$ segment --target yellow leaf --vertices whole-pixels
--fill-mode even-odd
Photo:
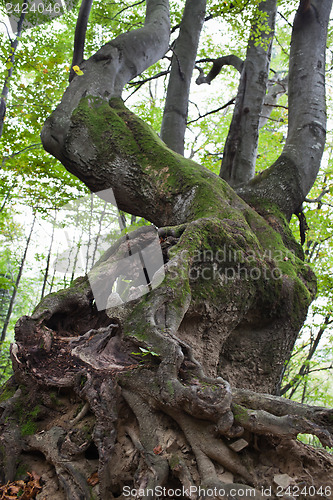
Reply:
[[[78,65],[74,65],[76,66],[73,66],[73,69],[76,74],[80,76],[83,75],[83,71],[80,69]]]

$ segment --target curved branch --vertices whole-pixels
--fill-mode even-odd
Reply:
[[[70,117],[83,97],[87,95],[99,97],[104,101],[121,95],[124,85],[151,65],[163,57],[169,46],[170,27],[169,14],[169,0],[147,0],[146,15],[144,27],[120,35],[114,40],[106,44],[88,60],[83,63],[81,67],[83,75],[73,80],[64,95],[60,104],[45,124],[41,135],[44,148],[62,162],[63,158],[61,153],[70,124]]]
[[[75,30],[74,43],[74,48],[72,61],[70,73],[69,78],[69,82],[71,82],[75,76],[75,73],[73,69],[73,66],[81,64],[84,58],[84,50],[85,40],[88,22],[93,0],[82,0],[78,16]]]
[[[262,174],[253,180],[245,187],[238,190],[239,194],[245,199],[250,199],[254,196],[270,200],[278,205],[288,219],[299,209],[316,178],[320,165],[325,143],[326,135],[325,76],[325,58],[328,23],[332,6],[332,0],[313,0],[307,9],[302,1],[294,19],[291,45],[289,75],[289,110],[288,135],[282,154],[274,164]]]
[[[199,71],[199,75],[196,80],[196,84],[200,85],[204,83],[210,84],[213,79],[216,78],[224,66],[227,65],[233,66],[240,74],[243,67],[244,61],[236,55],[230,54],[232,55],[225,56],[215,59],[203,59],[197,62],[197,64],[201,62],[213,62],[213,66],[207,75],[205,77],[203,70],[197,66],[196,67]]]
[[[232,98],[232,99],[222,106],[216,109],[209,111],[208,112],[198,116],[198,118],[188,121],[187,124],[188,125],[192,123],[196,122],[205,117],[209,115],[214,114],[228,107],[234,103],[235,99],[236,98]]]
[[[9,86],[11,78],[12,78],[15,59],[15,55],[19,41],[19,39],[22,33],[23,25],[25,18],[25,12],[22,12],[18,21],[17,26],[17,30],[16,37],[14,40],[9,37],[11,50],[7,60],[10,64],[10,66],[7,72],[0,97],[0,139],[2,135],[6,112],[6,102],[9,92]],[[22,10],[27,4],[25,1],[22,6]]]

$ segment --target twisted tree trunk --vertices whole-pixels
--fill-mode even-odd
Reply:
[[[69,289],[45,297],[30,317],[23,317],[16,326],[16,341],[11,352],[15,376],[6,386],[2,399],[1,472],[3,481],[12,480],[19,462],[40,472],[46,484],[41,494],[53,499],[173,498],[181,493],[181,498],[291,498],[330,498],[333,482],[328,473],[333,464],[332,457],[297,442],[299,433],[314,434],[324,446],[333,446],[332,410],[301,405],[274,396],[283,370],[316,289],[315,276],[304,262],[302,250],[293,238],[283,214],[271,203],[261,203],[257,212],[236,195],[222,179],[167,148],[143,122],[125,108],[119,96],[123,83],[163,54],[168,44],[167,2],[150,0],[145,28],[116,38],[81,66],[85,75],[75,78],[43,130],[43,145],[94,192],[112,187],[119,209],[145,217],[157,226],[164,265],[152,269],[146,293],[121,299],[111,290],[118,276],[125,274],[135,287],[137,275],[148,269],[126,269],[126,258],[149,248],[155,237],[154,231],[142,227],[128,239],[125,235],[96,263],[88,277],[77,279]],[[95,304],[93,289],[102,295],[108,291],[105,310]]]

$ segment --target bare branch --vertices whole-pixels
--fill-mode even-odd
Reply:
[[[310,203],[320,203],[322,202],[322,198],[328,193],[330,192],[330,188],[324,188],[318,197],[314,199],[305,198],[305,202]]]
[[[165,55],[169,45],[170,30],[169,11],[169,5],[167,0],[147,0],[145,23],[143,27],[120,35],[115,39],[107,43],[88,60],[83,62],[81,68],[83,75],[78,78],[74,78],[65,93],[60,104],[45,124],[41,135],[43,144],[46,150],[62,161],[66,162],[63,152],[65,145],[65,138],[70,126],[70,118],[73,111],[79,104],[83,96],[90,95],[101,99],[107,103],[113,97],[120,97],[126,84]],[[62,126],[58,128],[56,124],[61,122]],[[98,80],[96,83],[96,75],[98,75]]]
[[[128,86],[134,86],[139,85],[140,87],[144,84],[158,78],[162,76],[164,76],[170,73],[170,70],[164,70],[166,71],[162,71],[155,75],[151,77],[149,77],[139,81],[135,81],[129,82]]]
[[[4,25],[7,32],[8,37],[10,42],[12,42],[12,39],[9,32],[8,27],[6,23],[2,21],[0,21],[0,24],[3,24]]]
[[[145,0],[141,0],[133,4],[127,6],[123,8],[115,14],[116,15],[112,17],[111,20],[113,20],[119,15],[125,11],[141,4],[145,2]]]
[[[208,112],[204,114],[193,120],[187,122],[187,125],[196,122],[201,119],[209,115],[213,114],[222,110],[233,104],[235,101],[235,97],[222,106],[214,110]]]
[[[223,66],[227,65],[232,66],[240,73],[241,73],[243,66],[244,61],[236,55],[230,54],[232,55],[225,56],[215,59],[208,58],[200,60],[196,62],[196,66],[200,74],[196,80],[196,84],[199,85],[205,83],[210,84],[213,79],[219,74]],[[213,65],[207,76],[204,76],[204,72],[201,68],[197,66],[198,64],[203,62],[213,62]]]
[[[308,373],[312,373],[322,371],[332,370],[333,369],[333,365],[332,364],[330,365],[325,367],[319,368],[310,369],[308,372]]]

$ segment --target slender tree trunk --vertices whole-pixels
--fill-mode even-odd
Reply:
[[[2,204],[0,208],[0,214],[3,211],[6,205],[10,199],[10,195],[12,190],[16,185],[16,183],[15,183],[11,186],[10,186],[5,196]]]
[[[93,215],[94,208],[93,201],[93,196],[91,193],[90,202],[89,218],[88,225],[88,239],[87,243],[86,252],[85,273],[87,274],[89,269],[90,251],[91,241],[92,235]]]
[[[20,265],[17,277],[16,278],[8,310],[2,331],[0,341],[1,344],[5,340],[8,327],[9,323],[12,313],[19,285],[22,275],[24,267],[29,246],[36,218],[35,214],[27,240],[23,256]]]
[[[52,249],[53,245],[55,228],[55,224],[53,224],[53,225],[50,244],[47,257],[46,266],[44,274],[42,289],[41,294],[41,299],[39,300],[42,300],[45,294],[49,272]]]
[[[81,64],[84,58],[84,50],[86,34],[90,12],[94,0],[82,0],[77,20],[74,39],[74,48],[72,62],[70,71],[69,80],[70,81],[74,78],[75,74],[73,66]]]
[[[102,227],[102,225],[106,212],[107,202],[105,202],[101,213],[98,222],[98,231],[95,240],[94,248],[92,258],[91,267],[94,266],[98,248],[98,244],[100,239]]]
[[[83,227],[78,242],[75,242],[75,247],[73,244],[72,250],[75,250],[73,264],[71,270],[70,286],[74,281],[75,275],[75,273],[79,259],[79,255],[82,243],[82,239],[84,230]],[[69,262],[69,269],[70,267],[70,260]]]
[[[315,434],[325,446],[333,446],[332,410],[307,407],[268,394],[274,392],[316,288],[314,276],[302,259],[302,252],[295,242],[281,213],[266,211],[267,220],[239,198],[221,178],[169,149],[142,121],[125,108],[119,96],[123,85],[164,54],[169,42],[168,3],[162,0],[147,1],[148,14],[145,27],[117,38],[82,65],[83,76],[72,81],[60,104],[45,125],[42,138],[46,148],[95,192],[113,187],[119,209],[151,220],[159,229],[158,250],[164,258],[152,270],[151,290],[133,301],[112,303],[111,291],[123,273],[133,287],[144,266],[129,268],[128,253],[149,249],[156,235],[144,227],[131,234],[131,242],[124,236],[101,257],[88,277],[78,278],[70,288],[44,298],[31,317],[22,318],[18,323],[11,353],[16,378],[22,387],[3,405],[0,464],[6,481],[13,477],[21,454],[37,453],[51,463],[68,500],[91,498],[90,479],[98,475],[99,483],[93,493],[103,500],[122,497],[124,483],[134,489],[179,486],[223,489],[222,498],[243,497],[245,488],[250,498],[261,499],[262,478],[275,494],[276,476],[293,471],[299,483],[310,481],[317,491],[322,484],[333,485],[326,475],[333,463],[329,455],[310,453],[296,440],[299,433]],[[12,420],[8,426],[6,418],[13,415],[13,406],[37,405],[37,399],[42,402],[44,414],[38,419],[36,431],[20,440],[20,422]],[[97,310],[93,293],[96,289],[104,293],[106,310]],[[49,391],[59,387],[66,409],[53,403]],[[222,469],[232,475],[232,483],[226,484]],[[142,496],[153,500],[157,495],[145,491]],[[77,402],[78,414],[73,420],[73,401]]]
[[[22,13],[19,20],[17,24],[17,32],[15,40],[10,40],[11,52],[7,60],[10,65],[9,69],[7,71],[7,75],[5,79],[1,94],[0,101],[0,139],[1,139],[3,131],[4,122],[6,113],[6,101],[8,97],[10,81],[12,77],[13,73],[15,59],[15,55],[18,44],[22,31],[23,24],[25,17],[25,13]],[[27,4],[25,1],[22,6],[22,10]]]
[[[186,127],[188,112],[188,103],[191,80],[195,62],[199,40],[204,20],[206,8],[206,0],[187,0],[185,6],[180,28],[179,35],[174,45],[171,69],[160,135],[162,139],[169,148],[180,154],[184,155],[184,144]]]
[[[232,120],[224,149],[220,175],[225,180],[233,187],[247,182],[254,177],[259,133],[259,127],[267,86],[272,42],[274,30],[277,5],[277,0],[266,0],[258,6],[259,13],[266,15],[266,19],[258,15],[252,27],[245,60],[243,66]]]
[[[282,78],[273,79],[270,83],[268,87],[259,121],[259,130],[267,123],[272,112],[273,111],[282,95],[286,94],[288,90],[288,75]]]
[[[49,295],[52,292],[54,284],[55,279],[55,275],[56,271],[55,266],[54,267],[51,280],[50,279],[50,284],[48,292]],[[55,262],[57,262],[59,255],[59,250],[57,250],[57,251],[54,263]]]

